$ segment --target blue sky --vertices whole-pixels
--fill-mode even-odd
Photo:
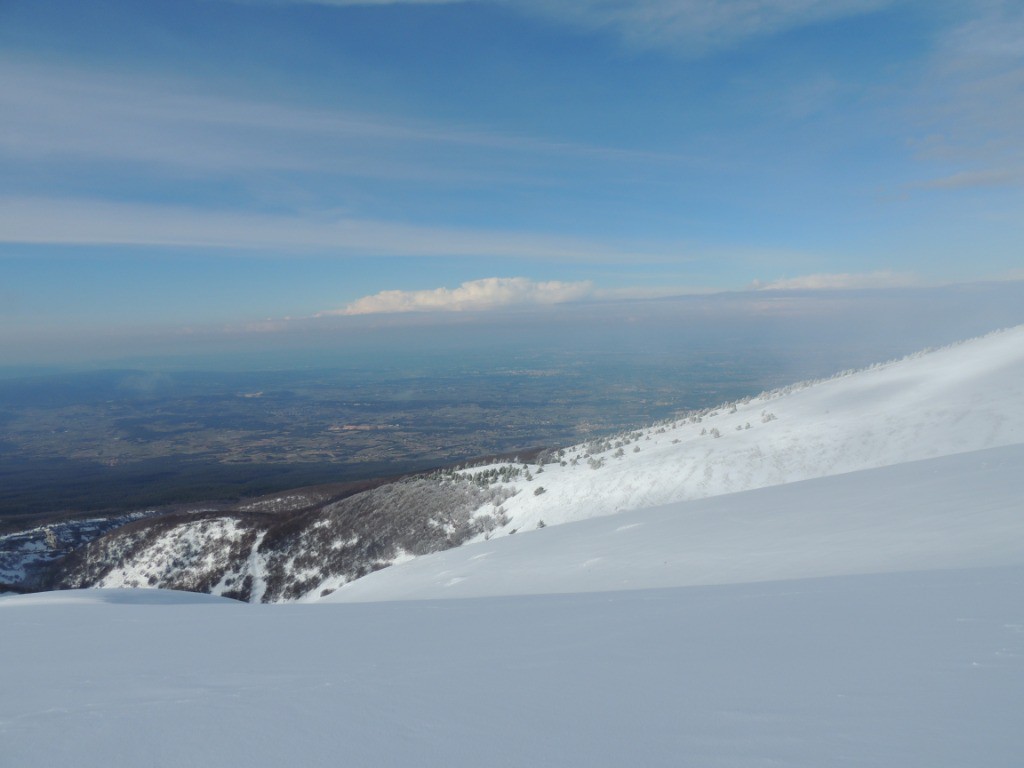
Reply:
[[[903,287],[1024,277],[1024,3],[934,0],[635,0],[424,2],[409,3],[7,0],[0,7],[0,348],[6,363],[59,358],[70,350],[138,351],[141,339],[196,332],[251,333],[340,314],[488,309],[716,291]]]

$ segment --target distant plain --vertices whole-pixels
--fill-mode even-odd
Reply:
[[[799,381],[863,366],[1024,321],[1024,282],[906,291],[754,292],[642,302],[565,306],[542,312],[483,316],[456,314],[425,325],[415,317],[296,333],[247,352],[244,345],[225,355],[198,345],[187,355],[138,355],[66,368],[0,370],[0,516],[8,520],[186,504],[227,502],[296,487],[398,476],[478,458],[570,444]]]

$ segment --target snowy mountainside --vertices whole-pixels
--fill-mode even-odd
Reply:
[[[618,512],[980,449],[1024,442],[1024,327],[1017,327],[956,345],[822,381],[799,384],[747,400],[692,414],[682,419],[567,448],[555,454],[556,462],[539,467],[522,467],[509,484],[499,478],[517,468],[508,464],[464,469],[459,475],[514,487],[518,494],[503,505],[510,521],[491,536]]]
[[[360,602],[610,591],[803,579],[843,575],[993,566],[1024,566],[1024,443],[866,470],[594,518],[467,545],[400,563],[345,585],[322,600],[326,602]]]
[[[21,589],[29,589],[36,586],[49,565],[110,530],[147,516],[151,512],[139,511],[111,517],[100,517],[96,516],[55,520],[0,534],[0,589],[4,585],[13,585]]]
[[[455,546],[496,526],[503,520],[498,508],[513,491],[502,488],[485,489],[460,478],[408,478],[323,504],[318,501],[299,511],[288,509],[286,515],[247,511],[223,512],[146,520],[124,526],[70,554],[53,577],[57,588],[100,587],[150,587],[205,592],[247,601],[272,602],[319,595],[327,578],[344,583],[397,561]],[[272,498],[259,505],[259,510],[277,506]]]
[[[453,469],[389,484],[340,500],[296,510],[294,502],[265,501],[253,508],[170,524],[166,521],[133,523],[92,543],[69,556],[55,577],[54,586],[157,587],[202,591],[252,601],[311,600],[391,564],[468,543],[615,513],[1024,442],[1024,326],[820,382],[808,382],[614,436],[548,452],[529,463],[506,461]]]

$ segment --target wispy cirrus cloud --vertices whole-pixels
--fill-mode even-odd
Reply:
[[[751,289],[761,291],[786,290],[824,290],[847,289],[871,289],[908,287],[922,284],[920,278],[911,273],[905,273],[889,271],[877,271],[866,273],[823,273],[803,275],[790,278],[783,278],[765,282],[756,279],[750,286]]]
[[[443,287],[424,290],[385,290],[373,295],[360,298],[341,309],[322,312],[317,316],[378,314],[389,313],[482,311],[515,306],[550,305],[590,298],[595,293],[591,282],[534,281],[523,277],[492,277],[464,282],[456,288]]]
[[[680,260],[678,255],[610,246],[607,242],[528,232],[420,226],[405,223],[354,218],[328,211],[286,215],[211,210],[203,208],[58,198],[0,197],[0,243],[67,245],[122,245],[274,252],[278,255],[314,252],[327,255],[496,257],[603,263],[628,263],[638,261]]]
[[[549,140],[503,132],[351,110],[306,106],[282,101],[247,99],[208,90],[196,83],[175,78],[104,72],[0,56],[5,85],[0,91],[0,112],[6,116],[0,128],[0,157],[33,162],[57,161],[122,162],[205,175],[286,171],[320,175],[367,177],[388,180],[549,182],[543,164],[514,172],[532,157],[550,163],[551,158],[633,164],[696,162],[693,158],[589,144]]]
[[[1024,182],[1024,168],[1017,169],[1000,169],[969,171],[960,172],[914,184],[916,188],[939,190],[951,190],[970,189],[1011,186]]]
[[[679,54],[691,56],[729,48],[747,39],[765,37],[790,29],[873,11],[892,4],[893,0],[733,0],[729,2],[714,0],[572,0],[568,2],[550,3],[543,0],[531,0],[525,5],[530,11],[588,29],[614,31],[633,47],[668,49]]]
[[[921,160],[945,168],[946,172],[911,186],[918,188],[950,191],[1001,186],[1020,186],[1024,181],[1024,147],[1020,140],[1020,126],[1024,124],[1024,6],[1014,0],[980,0],[965,6],[960,20],[941,33],[920,84],[906,101],[908,119],[920,134],[912,144]]]
[[[490,0],[494,3],[528,15],[536,16],[590,31],[611,31],[632,47],[666,49],[678,54],[692,56],[730,47],[746,39],[767,36],[791,29],[843,17],[868,13],[892,4],[897,0],[729,0],[609,0]],[[278,0],[281,4],[294,2],[335,6],[413,4],[450,4],[462,0]]]

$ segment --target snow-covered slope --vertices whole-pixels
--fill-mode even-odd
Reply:
[[[126,525],[84,546],[57,564],[55,582],[61,587],[147,587],[206,592],[252,602],[280,602],[308,595],[319,595],[325,580],[348,581],[403,559],[457,546],[480,532],[493,529],[497,522],[479,511],[493,507],[514,492],[506,488],[483,488],[468,480],[450,477],[408,478],[335,499],[314,501],[306,507],[268,514],[248,509],[166,515]]]
[[[510,522],[492,535],[589,518],[607,514],[1004,445],[1024,442],[1024,326],[817,383],[802,384],[673,422],[566,449],[557,463],[526,468],[510,484],[519,494],[502,504]],[[514,467],[497,465],[464,472],[483,478]]]
[[[915,768],[1017,768],[1024,746],[1019,716],[1024,706],[1024,568],[992,568],[608,593],[348,605],[52,604],[35,597],[0,597],[0,764],[14,768],[111,768],[211,766],[227,768],[362,766],[405,768],[692,766],[711,768],[859,766]]]
[[[903,464],[608,516],[473,544],[418,558],[374,573],[340,588],[324,600],[342,602],[581,592],[751,582],[824,576],[1002,565],[1024,565],[1024,444]]]
[[[47,565],[112,529],[144,517],[149,513],[140,511],[117,516],[92,517],[81,519],[72,518],[61,520],[53,520],[43,525],[34,526],[8,533],[0,534],[0,585],[7,583],[29,587],[36,586],[34,574],[44,571]]]

